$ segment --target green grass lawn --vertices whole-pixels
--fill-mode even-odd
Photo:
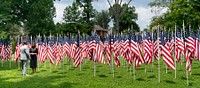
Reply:
[[[80,66],[77,68],[70,67],[70,65],[65,58],[64,65],[64,67],[62,62],[61,64],[57,66],[53,65],[51,67],[48,60],[46,63],[46,67],[45,64],[40,64],[37,73],[24,77],[21,74],[21,69],[18,68],[18,64],[13,62],[11,64],[11,69],[10,67],[10,63],[9,61],[4,63],[2,68],[2,63],[0,63],[0,88],[148,88],[170,88],[168,87],[175,88],[173,87],[180,88],[185,88],[189,87],[193,88],[194,87],[199,88],[200,86],[199,82],[200,78],[200,62],[196,60],[193,61],[192,68],[192,75],[189,75],[189,86],[187,86],[186,76],[185,69],[185,64],[184,62],[181,66],[178,62],[177,65],[177,77],[175,80],[174,76],[174,72],[170,69],[168,69],[168,74],[166,74],[165,64],[161,60],[161,81],[162,82],[158,83],[158,67],[157,61],[154,61],[152,73],[151,70],[151,65],[146,65],[144,64],[139,67],[140,68],[136,70],[136,77],[134,81],[133,70],[127,67],[123,61],[121,61],[121,65],[119,69],[115,67],[114,72],[115,70],[115,77],[113,78],[112,72],[109,66],[104,64],[97,63],[97,67],[96,76],[94,76],[94,64],[92,61],[86,60],[81,66],[81,72],[80,70]],[[29,68],[27,73],[31,73],[31,69]],[[145,66],[146,68],[146,73],[145,70]],[[133,68],[132,65],[131,68]]]

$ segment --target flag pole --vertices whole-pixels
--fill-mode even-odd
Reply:
[[[92,56],[94,60],[94,76],[96,76],[96,56],[94,56],[94,51],[92,49]],[[92,36],[96,35],[94,34],[96,33],[92,32]],[[95,40],[92,39],[93,43]],[[96,39],[95,37],[94,39]],[[96,42],[95,41],[95,43],[96,43]]]
[[[176,32],[177,28],[176,27],[176,23],[175,26],[175,38],[174,36],[175,40],[175,49],[174,53],[175,57],[174,59],[175,67],[175,79],[176,77],[176,35],[177,37]]]
[[[11,54],[10,61],[10,68],[11,70],[12,62],[11,64],[12,56],[12,40],[11,42],[12,39],[10,35],[10,45],[9,49],[11,46],[10,56]]]
[[[133,69],[134,81],[136,78],[136,69],[134,68],[136,68],[135,64],[136,65],[134,60],[133,65]],[[135,57],[135,59],[136,59],[136,58]]]
[[[112,56],[113,54],[111,50],[112,50],[112,46],[111,48],[112,44],[110,40],[110,47],[111,57],[112,63],[112,67],[113,79],[114,77],[114,57],[112,60]],[[109,38],[113,40],[111,41],[114,43],[114,36],[110,35],[113,37]],[[113,39],[112,39],[112,38],[113,38]]]
[[[4,65],[3,59],[2,58],[2,68]]]
[[[80,31],[78,29],[78,40],[77,44],[79,44],[79,46],[78,46],[80,49]],[[80,63],[80,71],[82,71],[82,60]],[[82,40],[81,42],[83,43]]]
[[[151,71],[151,76],[153,72],[153,68],[154,56],[154,51],[152,51],[152,58]],[[153,35],[153,28],[152,31],[152,41],[154,44]],[[152,49],[154,49],[154,46],[152,44]]]
[[[95,58],[94,55],[93,49],[92,51],[93,56],[92,54],[93,58],[94,57],[94,76],[96,76],[96,61],[95,63],[96,59],[96,56]]]
[[[12,56],[10,59],[10,70],[11,68],[11,64]],[[11,53],[12,53],[12,52],[11,51]]]
[[[160,84],[160,44],[157,46],[159,47],[158,50],[158,81]],[[159,23],[158,25],[158,29],[157,33],[158,37],[157,38],[159,42]]]
[[[183,28],[183,34],[184,46],[184,56],[186,60],[186,52],[185,47],[186,49],[185,42],[185,30],[184,19],[183,22],[183,26],[182,24]],[[187,67],[187,61],[186,64],[186,73],[187,85],[189,86],[188,74]]]

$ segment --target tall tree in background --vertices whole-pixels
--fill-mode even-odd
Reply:
[[[69,6],[65,8],[63,16],[64,18],[63,19],[65,23],[75,23],[80,22],[82,17],[81,14],[82,11],[80,9],[79,3],[78,5],[75,1],[74,3],[73,1],[72,6]]]
[[[53,21],[53,17],[55,17],[55,8],[53,2],[53,0],[29,0],[30,5],[29,8],[28,12],[27,21],[25,25],[25,28],[29,30],[30,31],[30,35],[35,35],[40,33],[43,34],[49,34],[51,31],[53,35],[54,33],[54,26],[55,26]]]
[[[159,16],[157,16],[153,18],[150,26],[151,28],[157,25],[158,23],[166,27],[166,29],[170,29],[169,28],[173,29],[174,25],[177,24],[177,28],[181,29],[182,28],[183,20],[187,29],[190,24],[194,30],[195,28],[195,32],[198,28],[198,26],[200,22],[200,2],[197,0],[157,0],[148,4],[152,7],[160,7],[158,8],[164,7],[168,9],[169,10],[165,13]]]
[[[82,17],[83,15],[83,20],[87,22],[87,23],[90,22],[90,19],[95,17],[95,13],[96,11],[97,10],[93,9],[92,2],[93,1],[95,0],[76,0],[76,2],[81,6],[79,7],[83,8]]]
[[[108,22],[109,23],[111,19],[110,20],[109,12],[105,10],[100,11],[102,12],[97,12],[97,14],[95,18],[96,18],[97,24],[98,26],[99,24],[102,28],[107,29],[109,26]]]
[[[133,27],[133,29],[137,32],[141,31],[140,30],[139,26],[138,25],[135,21],[137,20],[138,16],[138,14],[134,12],[136,11],[134,6],[130,6],[127,8],[128,9],[123,12],[125,13],[121,15],[119,22],[119,32],[121,32],[122,31]],[[123,4],[121,8],[122,11],[125,7],[126,9],[127,4]]]
[[[80,33],[85,33],[90,34],[92,29],[93,29],[93,26],[95,22],[95,20],[91,20],[92,18],[94,19],[96,11],[97,10],[93,9],[92,3],[91,5],[92,0],[77,0],[73,2],[72,5],[65,8],[63,16],[64,16],[63,21],[64,19],[64,23],[60,24],[57,25],[63,25],[63,28],[66,28],[64,29],[57,28],[58,31],[61,31],[65,33],[65,32],[76,33],[77,33],[79,29]]]
[[[16,32],[22,31],[23,33],[25,32],[28,34],[32,35],[36,35],[40,33],[42,34],[44,33],[48,33],[54,29],[54,25],[53,18],[55,13],[55,9],[53,4],[53,0],[1,0],[0,3],[1,3],[0,8],[2,11],[2,13],[0,13],[0,17],[1,21],[0,24],[2,29],[8,29],[8,34],[10,30],[11,34],[15,34],[13,30],[16,29],[18,29],[19,31]],[[25,29],[24,30],[20,30],[21,29]],[[16,26],[17,25],[19,26]],[[19,28],[16,28],[17,27]]]
[[[118,33],[126,29],[130,28],[131,25],[134,25],[134,27],[137,31],[139,30],[139,26],[135,23],[137,22],[132,22],[132,19],[137,20],[137,16],[138,17],[136,13],[135,12],[135,7],[133,6],[129,6],[129,5],[132,0],[129,0],[127,4],[122,4],[122,0],[115,0],[114,4],[112,6],[110,0],[107,0],[110,6],[109,10],[111,15],[112,15],[113,20],[114,18],[115,25],[114,23],[115,27],[113,27],[117,30],[115,30],[117,34]]]

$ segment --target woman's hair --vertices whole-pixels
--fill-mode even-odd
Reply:
[[[34,41],[32,44],[33,49],[34,48],[36,47],[36,43]]]

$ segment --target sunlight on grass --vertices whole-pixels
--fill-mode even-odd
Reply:
[[[158,83],[158,70],[157,65],[158,67],[157,61],[154,61],[153,67],[151,69],[151,65],[147,65],[143,64],[136,70],[135,81],[134,79],[133,70],[133,66],[129,67],[127,67],[127,63],[124,62],[124,60],[121,60],[121,64],[120,68],[115,67],[114,72],[115,78],[113,78],[113,75],[110,66],[103,64],[97,63],[97,69],[95,78],[94,76],[94,64],[92,61],[86,60],[81,66],[81,70],[80,72],[80,67],[78,68],[74,68],[71,63],[69,64],[68,60],[65,59],[64,65],[62,61],[60,64],[62,64],[57,66],[53,65],[50,67],[49,61],[46,62],[46,66],[45,68],[45,63],[41,64],[41,62],[38,70],[37,68],[37,73],[33,74],[30,74],[30,76],[23,77],[21,74],[21,70],[19,69],[18,68],[18,64],[13,62],[11,64],[12,64],[12,68],[10,68],[10,63],[9,62],[5,62],[3,66],[4,67],[0,66],[0,87],[3,88],[131,88],[135,87],[140,88],[155,88],[160,87],[164,88],[175,87],[181,88],[192,87],[200,87],[199,83],[200,75],[200,67],[199,62],[195,60],[193,61],[192,70],[192,75],[189,75],[189,85],[188,87],[186,83],[185,66],[185,62],[184,64],[183,62],[181,66],[178,62],[177,65],[177,77],[175,80],[174,75],[174,71],[168,68],[168,74],[166,74],[166,70],[165,65],[162,60],[161,63],[161,83]],[[29,68],[27,73],[31,73],[31,69]],[[146,73],[145,71],[146,68]]]

